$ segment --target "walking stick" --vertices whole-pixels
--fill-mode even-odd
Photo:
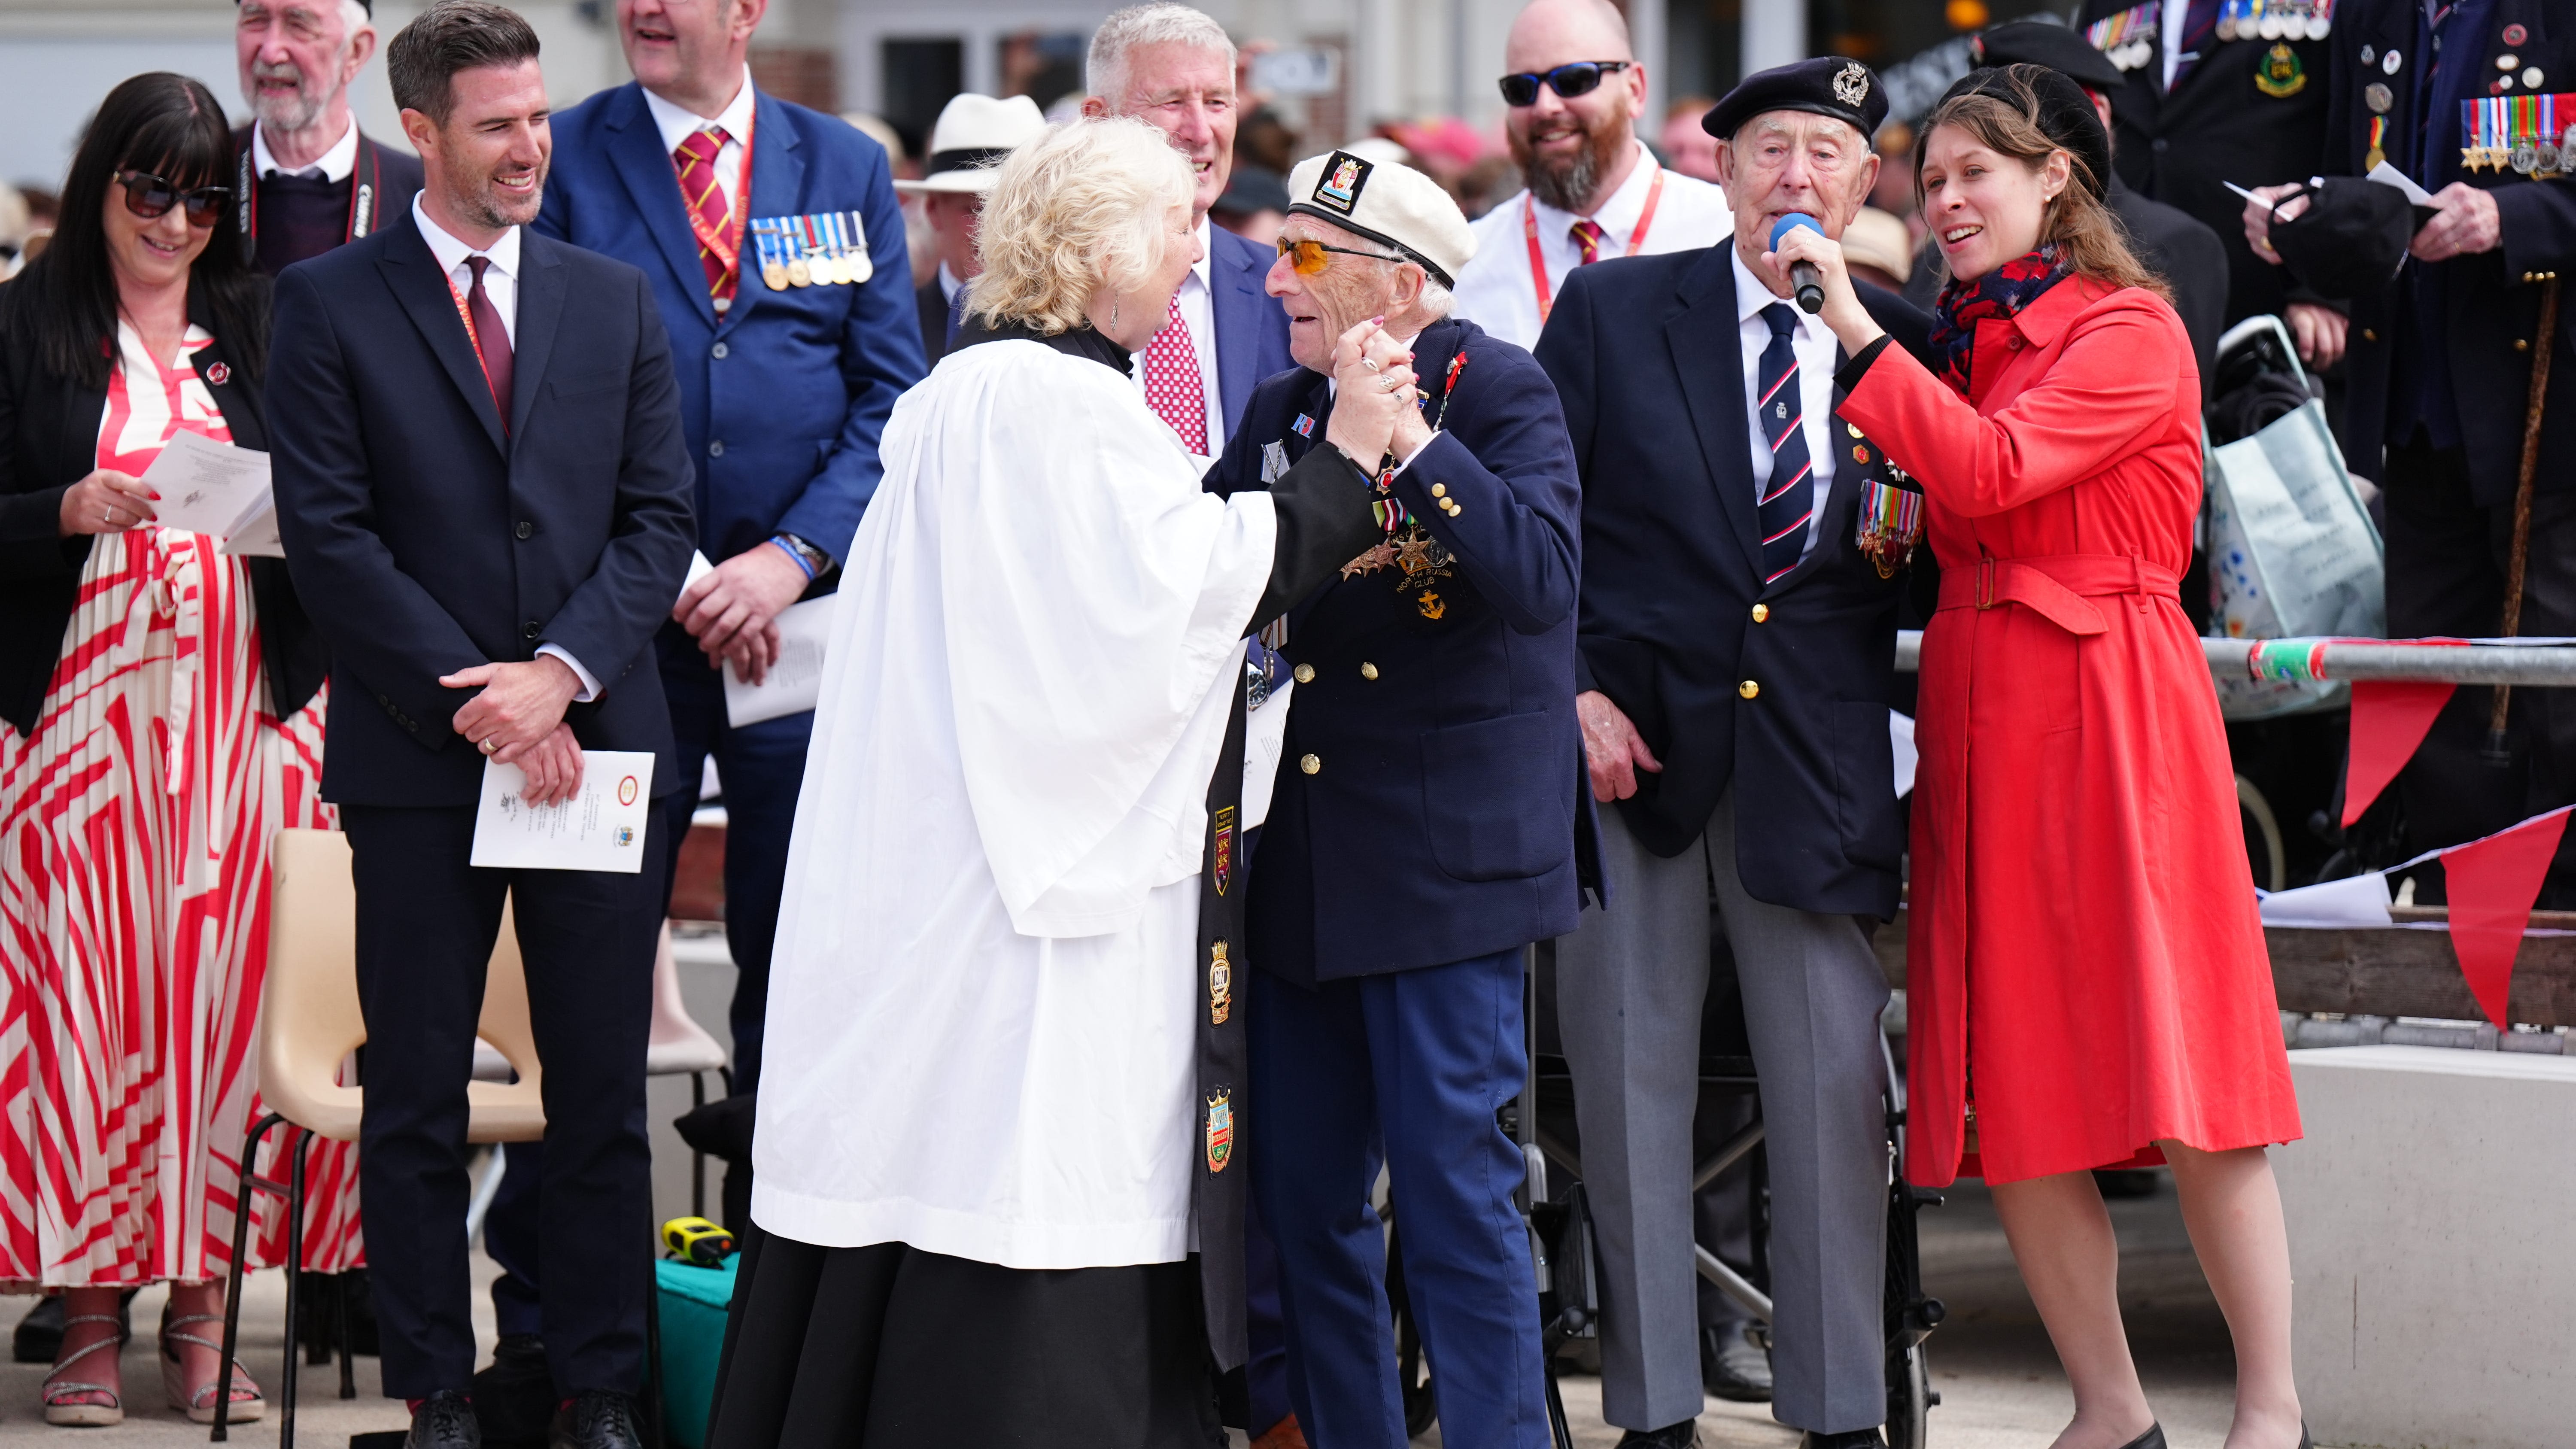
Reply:
[[[2514,505],[2512,536],[2501,625],[2502,637],[2516,637],[2525,588],[2535,477],[2548,380],[2559,311],[2559,280],[2554,276],[2543,283],[2534,348],[2526,426]],[[2506,730],[2511,685],[2496,685],[2484,758],[2500,768],[2509,764]]]

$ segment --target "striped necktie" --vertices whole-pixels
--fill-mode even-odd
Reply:
[[[726,303],[734,297],[738,283],[738,267],[705,243],[704,236],[727,237],[733,208],[717,178],[716,160],[729,136],[722,126],[710,124],[684,138],[672,154],[683,200],[700,226],[692,229],[700,236],[699,257],[707,278],[711,297]]]
[[[2180,53],[2187,58],[2180,60],[2167,87],[2168,92],[2178,87],[2217,42],[2215,30],[2221,7],[2220,0],[2190,0],[2180,41]]]
[[[1760,357],[1757,414],[1774,459],[1759,504],[1763,581],[1765,586],[1794,569],[1803,555],[1813,508],[1812,462],[1803,428],[1803,405],[1798,366],[1792,340],[1797,318],[1788,304],[1774,302],[1761,313],[1773,336]]]
[[[1599,259],[1599,246],[1605,231],[1594,220],[1582,219],[1575,222],[1569,230],[1580,252],[1578,266],[1593,263]]]

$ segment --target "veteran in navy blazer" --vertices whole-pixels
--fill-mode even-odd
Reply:
[[[1761,260],[1781,216],[1803,213],[1835,236],[1865,200],[1878,169],[1867,140],[1886,113],[1877,78],[1859,61],[1827,56],[1750,76],[1706,117],[1737,218],[1727,245],[1580,268],[1562,291],[1535,354],[1556,384],[1584,484],[1580,683],[1592,785],[1606,803],[1601,845],[1619,900],[1558,943],[1557,1000],[1603,1256],[1603,1414],[1639,1444],[1686,1445],[1701,1399],[1690,1196],[1701,1004],[1708,981],[1711,891],[1732,948],[1765,1109],[1772,1203],[1774,1414],[1829,1449],[1874,1442],[1885,1411],[1879,1302],[1887,1168],[1878,1019],[1888,992],[1857,917],[1893,916],[1904,837],[1894,786],[1888,696],[1903,571],[1921,531],[1921,491],[1837,413],[1838,345]],[[1889,331],[1919,349],[1928,322],[1890,293],[1864,294]]]
[[[1264,382],[1208,484],[1221,493],[1265,486],[1323,442],[1331,414],[1330,348],[1345,327],[1376,315],[1410,349],[1423,409],[1383,462],[1385,539],[1288,615],[1281,652],[1293,688],[1271,804],[1252,866],[1248,915],[1252,1095],[1246,1137],[1260,1211],[1279,1250],[1296,1416],[1310,1442],[1395,1447],[1404,1442],[1376,1219],[1364,1207],[1382,1158],[1394,1173],[1407,1285],[1440,1379],[1442,1433],[1455,1443],[1538,1446],[1546,1442],[1538,1327],[1525,1236],[1510,1197],[1523,1167],[1493,1113],[1522,1083],[1521,948],[1572,927],[1579,904],[1578,834],[1590,823],[1573,705],[1578,483],[1551,385],[1527,353],[1446,314],[1447,287],[1475,244],[1452,200],[1421,173],[1337,152],[1297,168],[1280,258],[1267,276],[1305,367]]]
[[[465,1239],[467,1084],[487,965],[507,901],[524,963],[550,1142],[543,1186],[546,1348],[562,1400],[552,1442],[587,1449],[635,1446],[650,1200],[643,1075],[664,869],[653,825],[637,833],[635,870],[493,869],[470,864],[486,759],[523,768],[525,805],[568,797],[602,750],[647,754],[652,795],[681,789],[652,643],[685,573],[692,537],[689,470],[667,335],[645,277],[629,265],[531,233],[551,146],[536,35],[516,13],[480,0],[439,0],[395,37],[388,64],[407,135],[423,157],[426,185],[410,212],[374,234],[288,269],[279,277],[270,379],[274,490],[286,561],[332,649],[333,698],[322,792],[339,805],[353,860],[359,997],[369,1029],[360,1156],[387,1395],[414,1400],[413,1449],[471,1449],[478,1434],[466,1393],[476,1359]]]

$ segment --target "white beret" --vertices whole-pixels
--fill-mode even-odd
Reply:
[[[1431,178],[1408,166],[1339,150],[1297,165],[1289,180],[1290,214],[1309,214],[1396,250],[1422,265],[1435,281],[1449,288],[1476,251],[1476,239],[1454,199]]]

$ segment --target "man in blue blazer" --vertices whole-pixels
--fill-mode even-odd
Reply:
[[[1303,369],[1264,382],[1208,484],[1220,493],[1265,486],[1322,439],[1333,403],[1329,353],[1342,329],[1376,315],[1410,348],[1425,396],[1381,466],[1384,539],[1288,616],[1282,652],[1295,685],[1272,802],[1251,870],[1249,913],[1251,1104],[1245,1130],[1255,1195],[1280,1254],[1295,1413],[1311,1443],[1398,1449],[1405,1442],[1377,1221],[1366,1202],[1381,1161],[1391,1166],[1408,1290],[1439,1378],[1442,1432],[1451,1443],[1535,1448],[1547,1442],[1541,1350],[1527,1239],[1513,1201],[1523,1161],[1494,1114],[1523,1084],[1522,948],[1573,928],[1579,904],[1578,836],[1590,834],[1574,703],[1579,484],[1552,386],[1528,353],[1442,314],[1475,240],[1451,199],[1421,173],[1337,152],[1298,167],[1269,289],[1280,298]]]
[[[1157,1],[1113,12],[1096,30],[1087,54],[1085,115],[1140,118],[1165,130],[1190,162],[1197,180],[1191,218],[1204,254],[1174,297],[1178,324],[1166,328],[1139,358],[1133,374],[1148,403],[1193,453],[1212,458],[1238,430],[1254,388],[1264,379],[1293,367],[1285,318],[1263,290],[1263,279],[1276,253],[1209,223],[1207,210],[1224,191],[1231,170],[1238,109],[1235,48],[1221,25],[1195,8]]]
[[[478,868],[469,863],[486,760],[524,769],[531,805],[573,796],[589,750],[648,752],[655,794],[680,784],[651,641],[683,579],[690,546],[689,479],[668,340],[643,276],[627,265],[529,233],[552,150],[536,35],[516,13],[478,0],[438,0],[393,40],[388,67],[407,136],[423,158],[426,185],[410,212],[376,233],[288,269],[279,277],[269,386],[277,515],[288,564],[334,654],[323,793],[339,806],[354,861],[359,996],[369,1028],[360,1160],[387,1394],[415,1401],[415,1449],[472,1449],[480,1437],[466,1392],[475,1361],[465,1232],[467,1089],[486,970],[506,898],[513,901],[554,1152],[544,1181],[545,1304],[554,1377],[568,1403],[553,1427],[557,1447],[629,1449],[641,1375],[650,1194],[643,1071],[664,863],[648,830],[633,872]]]

